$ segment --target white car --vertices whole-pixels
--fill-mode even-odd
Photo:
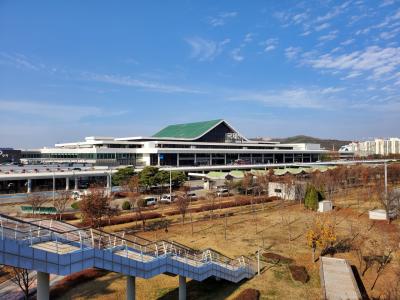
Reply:
[[[172,193],[172,198],[170,194],[166,194],[162,195],[162,196],[160,200],[161,203],[172,203],[174,201],[175,197],[174,193],[173,195]]]
[[[157,202],[157,198],[155,197],[148,197],[144,198],[144,199],[146,206],[149,206],[156,205]]]
[[[229,196],[229,192],[228,189],[224,188],[221,188],[217,190],[217,196],[220,197]]]
[[[82,199],[85,194],[83,192],[79,191],[73,191],[71,194],[71,199],[75,201],[79,201],[82,200]]]

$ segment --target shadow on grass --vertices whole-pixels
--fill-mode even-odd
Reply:
[[[50,299],[74,299],[78,297],[81,297],[85,299],[91,299],[97,296],[111,295],[115,293],[115,291],[109,287],[114,281],[124,276],[116,273],[108,273],[112,275],[107,278],[104,276],[97,278],[97,282],[95,279],[87,281],[83,283],[69,288],[74,291],[70,297],[66,297],[67,290],[62,291],[65,293],[61,293],[58,290],[55,294],[52,290]]]
[[[361,278],[357,268],[356,266],[352,265],[351,268],[353,272],[356,282],[358,286],[363,300],[368,300],[370,299],[367,293],[364,285]]]
[[[231,295],[237,289],[246,281],[244,280],[238,283],[233,283],[223,280],[217,280],[213,277],[212,277],[200,282],[193,280],[187,282],[187,299],[224,299]],[[160,300],[173,300],[178,299],[179,295],[179,286],[158,298]]]

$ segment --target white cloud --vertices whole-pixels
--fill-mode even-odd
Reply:
[[[303,63],[308,64],[317,69],[330,69],[344,71],[350,71],[346,78],[352,78],[360,76],[360,73],[368,72],[372,72],[372,79],[382,79],[383,75],[387,75],[397,71],[400,65],[400,47],[392,47],[382,48],[378,46],[371,46],[362,51],[356,51],[351,53],[335,56],[331,54],[327,54],[321,55],[315,58],[310,57],[303,59]]]
[[[336,38],[337,36],[338,31],[331,31],[327,34],[319,37],[318,40],[323,41],[330,41]]]
[[[245,35],[244,42],[245,43],[249,43],[253,41],[254,34],[252,33],[248,33]]]
[[[230,39],[224,39],[223,41],[219,42],[214,41],[205,39],[198,37],[187,38],[186,41],[191,47],[191,57],[196,59],[200,61],[211,61],[220,54],[223,50],[224,46],[230,42]]]
[[[237,16],[239,14],[236,12],[222,12],[216,17],[212,17],[208,18],[208,22],[210,26],[216,27],[225,25],[228,19],[231,19]]]
[[[235,95],[227,97],[229,100],[242,101],[253,101],[262,103],[270,107],[283,107],[295,109],[300,109],[304,108],[311,109],[333,109],[341,105],[342,101],[338,100],[333,95],[343,90],[342,88],[329,87],[321,89],[317,88],[312,88],[308,89],[304,88],[295,88],[272,91],[264,91],[236,92]]]
[[[352,1],[347,1],[340,5],[336,6],[330,11],[326,14],[322,16],[317,17],[316,21],[319,22],[324,22],[329,20],[344,12],[345,10],[351,2]]]
[[[236,48],[231,51],[231,56],[234,60],[239,62],[243,60],[244,58],[244,57],[241,53],[241,48]]]
[[[380,7],[383,7],[391,5],[395,3],[395,0],[383,0],[382,5],[381,3]]]
[[[301,48],[299,47],[292,47],[292,46],[285,49],[285,56],[290,60],[297,58],[301,51]]]
[[[40,70],[45,68],[44,64],[34,62],[30,59],[24,55],[19,53],[11,54],[0,52],[0,64],[6,65],[10,65],[16,68],[21,69],[26,69],[36,71]]]
[[[276,49],[276,48],[278,44],[278,39],[274,38],[270,38],[265,41],[261,43],[260,43],[264,48],[264,52],[268,52],[273,50]]]
[[[164,84],[159,82],[153,81],[147,81],[130,77],[131,76],[109,75],[105,74],[83,73],[83,79],[93,81],[132,87],[141,88],[146,90],[150,90],[165,93],[191,93],[195,94],[198,93],[202,93],[198,90],[189,88],[181,86]]]
[[[315,27],[316,32],[317,31],[320,31],[330,27],[330,24],[328,23],[323,23]]]
[[[354,43],[355,39],[348,39],[346,40],[342,42],[341,41],[341,45],[346,46],[351,44]]]
[[[53,119],[61,121],[78,121],[86,117],[99,117],[121,115],[127,113],[126,111],[115,111],[105,110],[95,106],[86,106],[81,104],[73,105],[62,105],[45,102],[29,101],[0,100],[1,113],[14,113],[38,116],[42,118]]]
[[[293,16],[292,19],[293,23],[296,24],[302,23],[303,21],[307,20],[308,16],[309,17],[307,13],[303,12],[305,13],[300,13]]]

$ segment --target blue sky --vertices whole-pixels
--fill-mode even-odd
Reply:
[[[399,136],[400,120],[400,44],[400,2],[395,0],[311,1],[106,1],[0,1],[0,146],[27,147],[50,146],[57,142],[75,141],[91,135],[120,136],[151,135],[166,124],[224,118],[246,136],[281,137],[298,134],[329,138],[364,139],[377,136]]]

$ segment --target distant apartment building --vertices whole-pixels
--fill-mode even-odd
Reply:
[[[393,138],[384,139],[378,138],[373,140],[367,141],[357,142],[353,142],[347,145],[341,147],[339,151],[341,153],[354,153],[355,156],[366,156],[377,155],[386,156],[391,155],[400,154],[400,138],[391,137]]]

